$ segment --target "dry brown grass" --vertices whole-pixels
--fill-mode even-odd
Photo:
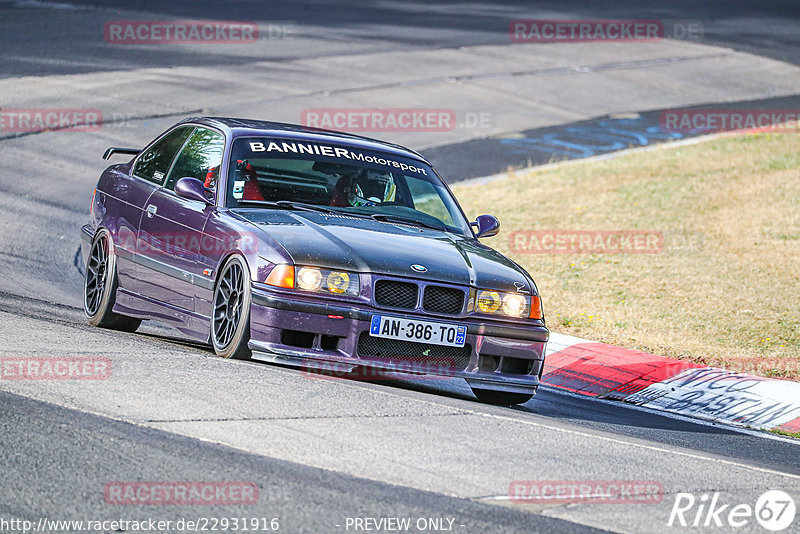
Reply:
[[[800,134],[750,134],[722,138],[687,146],[621,155],[606,161],[575,162],[549,169],[530,169],[484,185],[457,184],[453,189],[470,218],[486,212],[499,216],[504,230],[486,243],[513,257],[534,276],[542,296],[550,328],[560,332],[690,361],[768,376],[800,380]],[[665,249],[660,254],[572,255],[512,254],[509,236],[513,230],[635,230],[661,230]]]

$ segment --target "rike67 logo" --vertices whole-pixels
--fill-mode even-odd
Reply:
[[[727,527],[726,530],[752,525],[753,519],[765,529],[771,531],[781,531],[792,525],[796,514],[796,506],[792,497],[783,490],[768,490],[756,500],[755,507],[745,503],[735,505],[721,502],[719,491],[712,494],[703,494],[699,497],[689,493],[677,493],[670,515],[666,526],[697,527]]]

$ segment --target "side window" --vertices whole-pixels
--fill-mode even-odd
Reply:
[[[154,183],[161,185],[176,155],[194,128],[190,126],[175,129],[157,142],[146,151],[136,162],[133,172],[136,176]]]
[[[197,127],[185,144],[170,172],[165,185],[166,189],[173,189],[178,180],[184,177],[192,177],[200,180],[209,188],[214,189],[216,184],[225,144],[225,139],[222,134],[209,129]]]
[[[433,184],[425,180],[410,176],[406,176],[406,182],[413,199],[415,209],[432,216],[450,226],[455,226],[455,223],[447,207]]]

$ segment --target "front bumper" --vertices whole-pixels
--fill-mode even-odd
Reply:
[[[538,387],[543,367],[545,347],[549,337],[549,330],[543,325],[511,325],[458,317],[447,318],[377,309],[361,303],[344,304],[284,295],[254,287],[252,291],[250,348],[253,352],[253,359],[297,365],[339,373],[347,373],[357,367],[440,376],[465,378],[472,387],[517,393],[534,393]],[[370,322],[373,314],[398,316],[468,326],[464,350],[404,341],[397,342],[369,336]],[[380,346],[393,352],[389,356],[374,349],[376,338]],[[403,347],[411,350],[403,353]]]

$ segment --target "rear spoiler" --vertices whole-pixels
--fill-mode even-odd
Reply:
[[[108,160],[113,154],[118,153],[123,154],[138,155],[141,151],[141,149],[129,148],[113,147],[109,147],[105,152],[102,157],[104,160]]]

